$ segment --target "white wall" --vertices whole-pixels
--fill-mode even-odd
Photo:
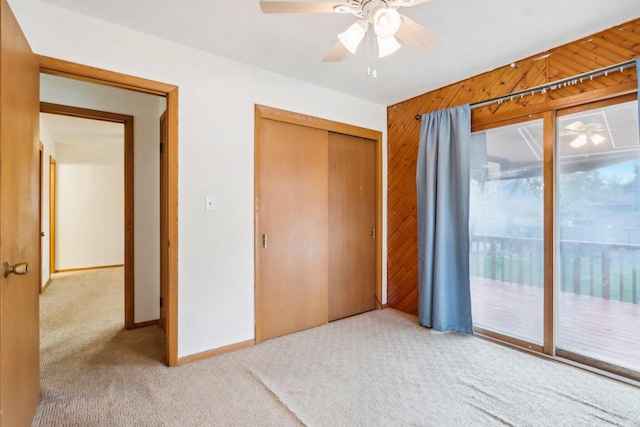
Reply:
[[[115,265],[124,264],[124,130],[121,143],[105,145],[91,144],[90,140],[83,144],[72,144],[56,143],[56,266],[57,270]]]
[[[254,107],[256,103],[382,131],[386,131],[386,107],[182,46],[32,0],[10,0],[11,5],[34,51],[44,55],[173,84],[179,86],[179,329],[178,353],[183,356],[254,338],[253,185]],[[214,212],[204,212],[204,195],[215,196],[217,207]]]
[[[49,206],[50,196],[49,192],[50,172],[50,155],[55,159],[55,144],[47,129],[45,124],[40,120],[40,140],[43,145],[43,160],[42,175],[42,197],[41,201],[42,213],[41,222],[42,220],[42,230],[45,236],[41,238],[42,246],[41,263],[42,261],[42,279],[41,288],[47,283],[50,277],[49,265],[50,255],[49,214]]]
[[[41,75],[41,101],[116,113],[134,116],[134,275],[135,289],[134,300],[135,322],[139,323],[159,318],[159,118],[166,105],[166,100],[161,97],[48,75]]]

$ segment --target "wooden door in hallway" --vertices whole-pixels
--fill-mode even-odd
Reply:
[[[6,0],[0,0],[0,133],[0,260],[4,274],[0,274],[0,426],[26,426],[30,425],[39,402],[39,288],[37,271],[28,272],[22,263],[27,263],[33,269],[37,269],[40,263],[39,244],[38,162],[39,102],[39,63],[29,46]],[[8,275],[13,265],[17,271]]]
[[[262,119],[259,130],[259,136],[256,140],[256,173],[259,177],[256,221],[256,342],[323,324],[328,321],[327,304],[328,218],[327,131],[278,121]]]
[[[375,141],[343,134],[329,132],[329,181],[329,269],[328,292],[329,320],[334,320],[375,309],[376,205],[375,182]]]

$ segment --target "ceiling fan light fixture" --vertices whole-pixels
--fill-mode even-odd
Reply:
[[[373,20],[374,29],[377,36],[385,38],[394,36],[397,32],[402,24],[402,19],[397,11],[392,8],[380,8],[375,12]]]
[[[590,134],[589,138],[594,145],[598,145],[605,141],[606,138],[603,136],[599,134]]]
[[[392,54],[398,50],[401,46],[398,42],[394,36],[387,37],[383,37],[377,36],[378,48],[378,54],[379,58],[382,58]]]
[[[569,145],[574,148],[579,148],[583,146],[587,143],[587,137],[585,134],[581,134],[573,140]]]
[[[364,36],[366,31],[359,21],[350,26],[347,30],[339,34],[338,37],[340,41],[348,51],[355,55],[357,48]]]

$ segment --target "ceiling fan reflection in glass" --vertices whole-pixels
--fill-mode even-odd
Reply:
[[[576,137],[568,144],[571,148],[580,148],[587,144],[590,141],[595,146],[599,145],[607,139],[600,133],[606,131],[607,129],[605,125],[601,123],[588,123],[586,124],[580,121],[575,121],[564,127],[564,130],[559,134],[562,136],[572,136]]]

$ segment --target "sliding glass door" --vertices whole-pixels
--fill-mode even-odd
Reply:
[[[476,332],[541,352],[572,360],[640,380],[640,136],[637,96],[627,95],[613,99],[587,104],[493,125],[472,134],[470,145],[471,173],[470,218],[470,260],[472,312]]]
[[[559,112],[557,121],[556,228],[556,347],[558,355],[626,374],[625,370],[640,372],[640,159],[637,100],[616,104],[606,103]]]
[[[543,204],[543,119],[536,119],[473,133],[471,145],[471,168],[470,229],[471,237],[470,260],[471,286],[473,318],[476,329],[484,333],[495,334],[528,346],[532,343],[540,347],[543,343],[543,309],[544,305],[543,268]]]

